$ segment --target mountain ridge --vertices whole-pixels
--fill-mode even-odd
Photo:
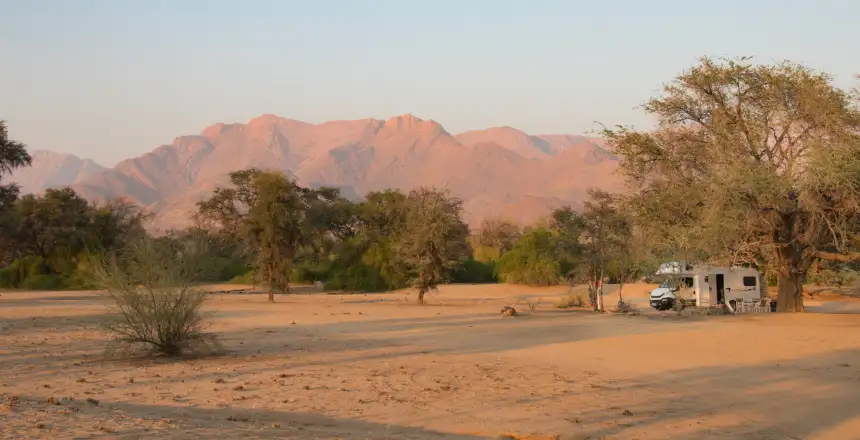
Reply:
[[[511,127],[497,127],[452,135],[439,122],[406,114],[386,119],[333,120],[315,124],[264,114],[243,123],[217,123],[207,126],[197,134],[181,136],[144,154],[121,161],[117,165],[67,183],[87,199],[101,201],[121,197],[145,207],[154,214],[151,226],[155,231],[188,226],[194,205],[217,187],[228,184],[229,172],[253,167],[284,171],[305,186],[333,186],[341,188],[346,196],[358,198],[371,191],[393,188],[408,191],[419,186],[445,187],[463,200],[467,221],[474,226],[486,218],[501,217],[527,224],[545,216],[551,208],[565,204],[580,205],[589,186],[618,191],[622,180],[613,173],[617,166],[616,159],[599,144],[600,140],[576,135],[531,135]]]
[[[30,154],[32,159],[32,166],[28,167],[15,169],[7,176],[2,179],[2,183],[14,182],[20,186],[22,193],[40,193],[49,188],[76,184],[95,174],[102,172],[107,168],[90,159],[82,158],[72,154],[60,153],[48,150],[31,150]]]

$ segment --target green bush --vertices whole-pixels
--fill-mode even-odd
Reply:
[[[537,228],[525,233],[512,250],[504,254],[500,257],[496,266],[498,279],[506,283],[521,284],[541,286],[554,285],[558,284],[561,276],[561,269],[559,260],[555,258],[556,238],[551,231],[544,228]]]
[[[491,261],[479,261],[470,259],[463,262],[455,268],[452,274],[452,282],[458,283],[479,284],[494,283],[498,282],[496,271],[495,263]]]
[[[18,273],[15,267],[10,266],[0,269],[0,288],[16,288],[19,284]]]
[[[243,274],[235,276],[227,281],[228,283],[233,284],[243,284],[254,285],[256,284],[255,275],[254,271],[250,271]]]
[[[38,274],[27,277],[20,286],[20,287],[27,290],[57,290],[63,288],[63,278],[61,275],[53,274]]]
[[[354,290],[368,292],[376,292],[388,290],[391,286],[389,280],[386,279],[380,271],[363,263],[357,263],[344,269],[335,269],[329,274],[329,278],[326,284],[326,289],[339,290]]]
[[[299,262],[293,269],[289,280],[293,283],[311,284],[317,281],[324,281],[327,277],[332,265],[330,261],[317,261],[315,259]]]
[[[560,278],[559,262],[549,258],[541,257],[525,261],[512,258],[506,259],[504,255],[499,262],[498,278],[505,283],[530,285],[535,286],[545,286],[558,285]]]
[[[35,280],[29,283],[27,281],[28,279],[41,277],[50,273],[49,269],[44,261],[41,257],[33,256],[27,256],[15,260],[7,267],[0,270],[0,287],[9,288],[18,288],[31,289],[30,285],[35,286],[39,286],[52,283],[43,280]],[[40,287],[35,288],[42,290]]]
[[[248,273],[252,270],[249,265],[243,261],[237,261],[228,257],[217,257],[213,263],[213,275],[212,279],[207,281],[222,282]]]

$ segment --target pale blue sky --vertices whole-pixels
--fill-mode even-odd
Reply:
[[[763,61],[790,59],[834,74],[839,84],[848,88],[859,71],[860,2],[852,0],[595,1],[557,0],[284,0],[276,1],[172,0],[0,0],[0,119],[9,120],[10,135],[36,149],[49,149],[92,158],[108,166],[125,157],[141,154],[180,135],[196,133],[213,122],[242,122],[266,112],[315,123],[331,119],[384,118],[405,113],[440,121],[451,133],[500,125],[514,126],[530,133],[582,133],[596,128],[595,122],[647,125],[648,121],[636,107],[674,75],[693,64],[699,56],[752,55]]]

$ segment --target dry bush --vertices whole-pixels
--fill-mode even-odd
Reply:
[[[640,310],[629,303],[621,301],[619,301],[615,308],[610,310],[613,313],[623,314],[633,316],[641,315],[642,314]]]
[[[539,298],[535,300],[527,297],[520,297],[517,301],[517,305],[524,303],[530,311],[534,312],[541,303],[543,303],[543,299]]]
[[[113,337],[113,352],[121,351],[134,352],[142,348],[152,353],[173,356],[185,354],[211,354],[222,350],[214,335],[205,331],[208,316],[201,311],[207,293],[194,285],[200,274],[200,246],[189,246],[183,249],[173,249],[149,238],[141,238],[108,257],[93,257],[93,284],[112,300],[112,304],[108,307],[114,312],[103,322],[103,326]]]
[[[556,302],[555,307],[561,309],[571,308],[576,307],[583,307],[586,303],[586,299],[584,295],[580,293],[569,292],[563,296]]]

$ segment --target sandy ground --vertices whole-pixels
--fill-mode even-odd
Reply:
[[[860,315],[857,301],[810,301],[810,309],[828,313],[681,318],[650,312],[642,316],[596,315],[584,310],[553,308],[550,301],[566,290],[494,285],[490,286],[446,286],[424,306],[414,305],[405,293],[366,295],[280,295],[275,304],[266,304],[264,295],[213,295],[206,307],[216,312],[212,328],[232,353],[222,357],[178,360],[117,360],[104,358],[105,338],[96,325],[105,308],[99,296],[86,292],[2,293],[0,308],[0,438],[113,438],[465,439],[495,438],[504,432],[531,439],[860,439]],[[505,318],[498,315],[500,307],[524,297],[544,300],[533,312],[521,301],[519,317]],[[644,306],[645,285],[624,288]]]

